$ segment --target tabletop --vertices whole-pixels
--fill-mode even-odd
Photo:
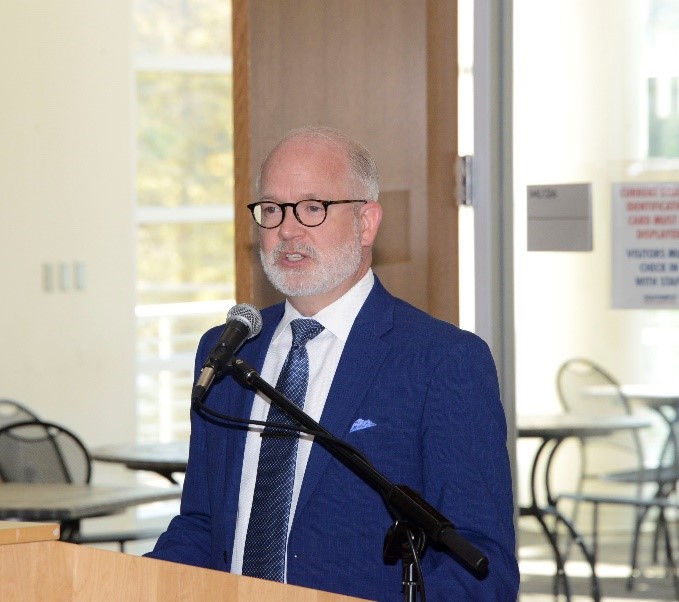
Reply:
[[[181,488],[173,486],[169,487],[93,485],[42,483],[0,483],[0,519],[19,519],[27,521],[59,521],[76,520],[121,512],[131,506],[163,500],[178,499],[181,494]]]
[[[679,405],[679,383],[674,385],[668,384],[636,383],[628,383],[619,385],[619,390],[627,399],[640,401],[649,405],[668,405],[675,406]],[[596,385],[587,388],[586,393],[590,396],[595,398],[600,397],[610,397],[615,394],[615,387],[612,385]]]
[[[156,472],[164,476],[174,483],[175,482],[171,475],[175,472],[184,472],[187,466],[189,451],[189,441],[158,443],[133,443],[108,445],[93,448],[90,453],[93,459],[98,461],[123,464],[128,468],[135,470],[144,470]]]
[[[620,386],[621,393],[629,399],[641,401],[650,405],[679,405],[679,384],[674,385],[646,384],[624,384]]]
[[[617,416],[607,415],[564,413],[565,414],[519,415],[517,421],[517,431],[519,437],[528,438],[532,437],[541,438],[555,438],[599,436],[609,434],[618,430],[638,429],[651,426],[652,422],[645,416],[621,415]]]
[[[153,470],[158,467],[180,471],[184,471],[188,462],[189,446],[188,440],[179,442],[161,443],[138,443],[116,444],[101,446],[92,449],[90,453],[93,459],[105,462],[122,463],[131,468]]]

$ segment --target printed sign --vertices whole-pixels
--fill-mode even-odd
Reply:
[[[612,212],[612,303],[614,308],[679,308],[679,183],[617,183],[613,185]]]
[[[533,185],[527,186],[527,251],[592,251],[593,246],[592,237],[591,183],[576,183],[572,184]]]

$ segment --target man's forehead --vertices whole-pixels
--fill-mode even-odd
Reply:
[[[296,139],[288,141],[273,151],[267,160],[262,175],[263,188],[274,179],[284,177],[291,181],[327,183],[332,182],[346,184],[349,176],[348,161],[345,153],[338,147],[326,141],[313,139]]]
[[[271,152],[270,158],[276,158],[283,156],[298,155],[312,157],[334,157],[344,161],[347,157],[346,149],[339,143],[328,138],[309,135],[298,135],[284,141]]]

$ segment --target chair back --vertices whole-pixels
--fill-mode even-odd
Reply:
[[[30,420],[37,420],[38,418],[36,414],[19,402],[9,399],[0,399],[0,428],[8,424]]]
[[[30,420],[7,425],[0,429],[0,480],[6,482],[31,483],[69,483],[84,484],[89,483],[91,476],[91,458],[84,445],[76,435],[58,424],[36,420]]]
[[[619,382],[609,373],[591,360],[580,358],[574,358],[568,360],[561,365],[557,373],[556,384],[559,400],[565,412],[604,414],[631,414],[632,410],[630,402],[621,392]]]
[[[619,415],[632,414],[633,410],[630,400],[622,393],[619,381],[603,368],[591,360],[582,358],[572,358],[562,364],[557,373],[557,391],[562,406],[566,412],[595,415]],[[645,449],[645,443],[639,432],[635,430],[622,430],[606,436],[589,438],[584,442],[582,449],[597,444],[616,451],[615,456],[616,470],[620,471],[633,469],[639,471],[645,466],[645,458],[649,455]],[[604,449],[592,447],[590,452],[592,469],[583,464],[582,473],[593,475],[612,471],[603,467],[606,463],[607,454],[602,453]],[[625,453],[618,455],[618,451]]]

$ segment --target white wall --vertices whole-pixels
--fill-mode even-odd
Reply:
[[[1,0],[0,7],[0,273],[0,396],[15,398],[33,407],[43,418],[61,422],[81,435],[87,445],[135,439],[134,335],[134,221],[132,130],[133,83],[131,64],[131,10],[129,1],[53,0]],[[76,261],[83,261],[87,272],[84,291],[60,291],[57,279],[55,292],[44,291],[42,265]]]
[[[555,385],[557,367],[569,357],[587,357],[599,363],[625,382],[645,382],[649,377],[644,359],[650,350],[641,350],[642,330],[656,320],[659,312],[611,309],[611,182],[636,180],[632,167],[640,158],[639,101],[645,84],[640,77],[639,64],[644,32],[644,20],[638,0],[564,0],[546,3],[539,0],[515,0],[514,118],[516,348],[517,366],[517,409],[524,412],[559,411]],[[526,252],[526,185],[591,182],[592,194],[594,251],[588,252]]]

